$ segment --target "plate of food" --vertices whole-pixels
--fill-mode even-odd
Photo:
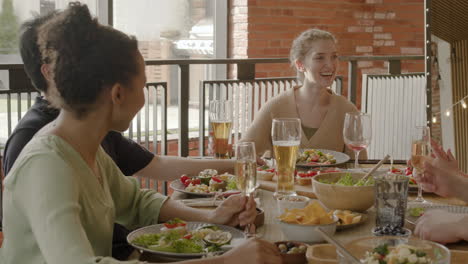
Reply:
[[[351,254],[359,259],[361,263],[371,264],[375,263],[382,264],[401,264],[405,263],[420,264],[446,264],[450,263],[450,251],[444,246],[434,242],[412,238],[404,238],[392,236],[383,236],[379,237],[366,237],[357,239],[347,243],[344,246]],[[346,262],[344,256],[337,250],[339,263]]]
[[[353,212],[349,210],[334,210],[329,212],[329,214],[336,215],[334,216],[338,217],[337,230],[342,230],[354,227],[363,223],[368,220],[367,214],[360,213],[356,212]]]
[[[329,166],[333,166],[347,162],[351,158],[347,154],[335,151],[323,149],[302,149],[299,153],[296,162],[296,166],[301,167],[316,167]]]
[[[275,174],[275,168],[271,167],[267,165],[265,165],[257,167],[257,179],[262,180],[268,181],[272,181]]]
[[[410,178],[409,179],[408,192],[411,193],[417,193],[418,191],[418,186],[416,181],[412,175],[412,168],[410,167],[402,168],[398,168],[392,167],[390,170],[391,173],[405,175]]]
[[[446,211],[451,213],[462,214],[468,214],[468,207],[462,206],[451,205],[439,204],[421,204],[419,205],[412,205],[407,208],[405,219],[411,224],[415,224],[418,219],[425,213],[431,210],[435,210],[437,209]]]
[[[220,194],[225,196],[233,194],[240,193],[240,192],[237,188],[235,176],[229,173],[219,174],[216,170],[212,169],[205,169],[199,173],[199,175],[190,177],[186,175],[182,175],[179,180],[172,181],[170,185],[171,188],[176,191],[192,195],[205,197],[209,196],[213,196],[216,194]]]
[[[138,229],[130,233],[127,237],[128,243],[140,250],[167,257],[186,258],[195,258],[204,256],[208,254],[217,254],[225,252],[246,239],[245,234],[241,231],[232,227],[200,222],[186,222],[176,218],[163,224],[152,225]]]

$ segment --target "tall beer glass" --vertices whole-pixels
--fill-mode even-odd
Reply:
[[[272,124],[272,138],[275,160],[276,160],[277,186],[274,196],[276,197],[296,195],[294,184],[294,175],[298,149],[300,144],[301,134],[301,126],[300,119],[294,118],[283,118],[279,119],[273,119]]]
[[[232,101],[224,100],[215,100],[210,102],[210,122],[213,133],[214,151],[214,157],[221,159],[229,159],[231,150],[230,144],[232,123],[233,115],[233,106]]]

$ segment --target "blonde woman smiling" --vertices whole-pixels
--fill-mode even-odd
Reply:
[[[329,88],[332,84],[336,76],[338,68],[338,58],[336,42],[336,38],[329,32],[317,29],[310,29],[301,33],[293,42],[290,52],[290,60],[292,65],[296,70],[301,86],[295,87],[271,99],[261,108],[250,127],[242,137],[242,141],[254,141],[259,155],[272,150],[271,127],[273,118],[300,118],[302,127],[302,132],[300,148],[317,148],[352,153],[345,146],[343,138],[343,125],[346,112],[358,112],[357,108],[344,97],[334,94]],[[365,159],[365,153],[360,157]]]

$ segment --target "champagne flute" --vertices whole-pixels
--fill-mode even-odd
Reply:
[[[276,191],[274,195],[275,197],[296,195],[294,184],[295,165],[296,165],[297,154],[300,143],[301,135],[301,123],[299,118],[281,118],[279,119],[273,119],[272,124],[272,138],[274,153],[276,164],[277,184]]]
[[[426,160],[430,157],[431,150],[430,139],[430,128],[426,126],[417,126],[413,131],[412,135],[411,158],[411,163],[413,167],[413,178],[417,175],[421,177],[424,172],[424,164]],[[417,198],[412,202],[419,203],[430,203],[422,197],[422,187],[418,180],[417,187],[418,185],[418,193]]]
[[[224,100],[214,100],[210,101],[209,110],[210,122],[213,133],[214,153],[215,157],[219,159],[229,159],[231,156],[231,148],[230,144],[232,123],[233,117],[233,106],[232,101]]]
[[[359,166],[358,161],[360,152],[368,147],[370,143],[372,137],[371,122],[371,117],[369,114],[357,112],[350,112],[345,114],[345,118],[343,132],[344,141],[347,147],[354,151],[355,155],[355,168],[357,169]]]
[[[257,166],[256,159],[255,142],[241,142],[236,144],[235,153],[236,161],[235,168],[236,182],[237,188],[241,191],[243,195],[247,196],[248,198],[252,195],[256,188],[256,178]],[[255,236],[255,233],[251,233],[251,230],[254,224],[248,224],[245,229],[245,233],[250,237]]]

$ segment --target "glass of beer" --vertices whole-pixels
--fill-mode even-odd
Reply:
[[[421,177],[424,172],[424,164],[426,160],[430,157],[431,150],[430,139],[430,128],[426,126],[418,126],[413,130],[412,135],[411,158],[411,163],[413,167],[413,177]],[[418,181],[418,195],[416,199],[411,202],[420,203],[430,203],[424,199],[422,195],[422,186]]]
[[[231,144],[230,146],[231,133],[233,114],[233,106],[232,101],[224,100],[215,100],[210,102],[209,110],[210,112],[210,122],[213,133],[214,157],[220,159],[229,159],[231,156]]]
[[[279,119],[273,119],[272,124],[272,139],[274,154],[276,162],[277,186],[274,196],[278,198],[282,196],[287,196],[296,195],[294,184],[294,175],[298,149],[300,144],[301,134],[301,126],[300,119],[296,118],[283,118]]]
[[[235,157],[236,161],[235,168],[236,183],[237,189],[241,191],[244,195],[248,196],[252,195],[256,188],[256,172],[257,166],[256,159],[255,142],[241,142],[236,144],[235,153]],[[245,229],[245,232],[248,237],[252,237],[255,236],[255,228],[252,224],[248,224]]]

